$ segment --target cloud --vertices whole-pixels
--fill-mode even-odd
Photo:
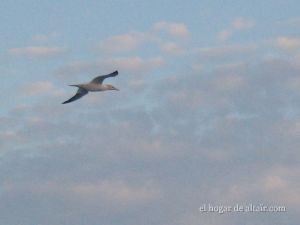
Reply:
[[[218,32],[217,39],[221,41],[225,41],[229,39],[231,37],[237,32],[241,30],[245,30],[253,28],[255,25],[255,23],[251,20],[250,20],[240,17],[234,19],[229,27],[219,33]]]
[[[173,36],[178,37],[185,38],[189,36],[189,32],[185,24],[183,23],[179,23],[160,21],[162,22],[158,22],[153,25],[153,29],[157,31],[163,31]]]
[[[233,34],[233,32],[229,30],[224,30],[219,33],[218,34],[217,38],[222,41],[228,40]]]
[[[49,95],[60,96],[64,93],[63,91],[56,88],[51,82],[47,81],[38,81],[30,84],[24,85],[22,90],[23,94],[28,95]]]
[[[300,91],[300,78],[298,77],[291,77],[293,78],[289,78],[286,83],[286,84],[291,90]]]
[[[152,39],[149,34],[144,33],[140,32],[130,32],[130,33],[118,35],[109,38],[101,42],[98,47],[100,51],[103,51],[109,53],[118,53],[131,51],[136,49],[146,42],[151,40]]]
[[[9,143],[8,142],[14,143],[12,142],[20,141],[19,138],[19,136],[12,130],[2,130],[4,131],[0,131],[0,146],[2,149],[2,151],[0,153],[1,155],[3,152],[3,150],[9,147]]]
[[[282,177],[281,177],[277,175],[269,175],[266,177],[265,178],[263,187],[267,190],[269,191],[272,190],[277,189],[277,190],[282,188],[286,188],[286,181],[283,180]]]
[[[274,40],[274,42],[275,46],[281,49],[286,50],[299,50],[300,46],[300,38],[292,37],[279,37]]]
[[[184,53],[184,51],[182,47],[181,47],[177,44],[173,42],[163,42],[165,43],[161,43],[160,47],[164,52],[174,55],[178,55]]]
[[[5,224],[18,224],[15,218],[31,218],[25,225],[44,221],[45,213],[53,215],[46,224],[60,224],[67,219],[70,224],[98,224],[100,219],[105,224],[113,223],[120,215],[128,215],[123,218],[124,224],[132,224],[132,218],[142,225],[145,218],[145,208],[155,224],[166,224],[166,218],[174,218],[168,223],[188,221],[192,224],[199,224],[199,218],[219,224],[242,224],[247,215],[243,214],[215,215],[200,215],[197,210],[202,203],[228,204],[247,203],[285,204],[288,209],[288,214],[280,214],[278,221],[283,225],[296,224],[299,213],[299,183],[297,179],[299,168],[297,160],[299,156],[299,92],[290,86],[290,82],[298,77],[300,70],[290,62],[282,60],[252,62],[209,71],[175,71],[170,75],[166,74],[156,79],[144,76],[143,81],[147,89],[137,94],[136,90],[129,95],[126,89],[121,95],[105,95],[106,101],[91,104],[84,100],[68,107],[62,106],[55,101],[46,101],[42,97],[39,102],[18,109],[18,113],[9,113],[6,117],[0,116],[1,161],[0,168],[0,182],[3,189],[0,204],[1,215],[6,215]],[[259,223],[262,217],[251,214],[250,223]],[[133,74],[133,78],[140,78],[140,74]],[[265,224],[270,224],[268,218]]]
[[[245,18],[240,17],[235,19],[234,19],[231,25],[233,29],[238,30],[247,29],[251,28],[255,25],[253,21],[245,19]]]
[[[124,34],[116,35],[108,38],[100,42],[100,43],[97,47],[100,52],[112,54],[128,53],[133,51],[138,50],[146,46],[150,46],[162,50],[162,51],[172,55],[181,55],[184,51],[182,44],[178,38],[174,40],[168,40],[165,36],[160,35],[160,31],[164,32],[174,37],[178,37],[185,38],[189,36],[189,32],[184,23],[161,22],[157,22],[151,27],[153,28],[144,32],[134,31],[129,32]]]
[[[18,192],[25,193],[36,193],[36,195],[41,194],[45,196],[55,193],[60,196],[64,196],[70,202],[76,202],[76,204],[86,204],[99,205],[105,203],[106,207],[121,208],[125,209],[129,206],[136,206],[146,205],[158,199],[162,196],[161,190],[156,186],[150,182],[142,184],[136,184],[134,185],[123,180],[102,179],[95,182],[66,182],[62,183],[55,181],[43,181],[41,180],[37,182],[24,181],[18,182],[11,182],[7,181],[3,183],[3,190],[7,195]]]
[[[299,171],[297,166],[274,166],[267,171],[262,178],[262,184],[263,190],[270,199],[275,199],[279,202],[283,203],[285,205],[291,205],[296,207],[300,207],[300,195],[297,190],[297,188],[300,184],[294,177],[299,175]],[[286,192],[287,189],[290,192]]]
[[[245,83],[246,82],[244,78],[242,76],[235,74],[227,74],[220,77],[214,81],[215,83],[216,88],[220,90],[228,90],[232,91],[236,89],[241,89]]]
[[[38,42],[47,42],[60,36],[61,35],[57,32],[50,32],[52,33],[44,34],[37,34],[33,36],[32,35],[32,40]]]
[[[82,201],[86,201],[86,199],[97,202],[98,201],[105,201],[107,205],[113,204],[118,207],[126,207],[133,204],[143,205],[158,199],[161,197],[161,191],[156,187],[150,184],[138,185],[133,186],[133,185],[127,182],[120,180],[104,180],[93,183],[85,183],[74,185],[71,189],[74,195],[74,197],[82,199]]]
[[[77,74],[85,73],[96,74],[100,71],[108,71],[108,72],[117,68],[121,71],[132,72],[146,73],[154,69],[161,67],[166,61],[161,57],[157,57],[149,58],[144,59],[139,57],[116,57],[118,58],[101,59],[96,61],[88,62],[82,61],[74,62],[68,65],[61,67],[57,72],[58,75],[63,76],[73,76]]]
[[[66,50],[65,48],[57,47],[53,47],[35,46],[29,46],[31,47],[13,48],[8,50],[9,54],[16,56],[23,56],[32,58],[43,57],[50,57],[60,55],[66,52]]]
[[[162,22],[158,22],[153,25],[153,28],[147,31],[143,32],[132,31],[128,33],[113,36],[106,39],[100,42],[97,47],[99,51],[106,53],[123,53],[132,51],[137,50],[146,45],[153,45],[154,47],[158,47],[165,52],[172,54],[177,55],[183,52],[183,50],[176,42],[172,41],[166,40],[159,35],[158,31],[163,31],[174,37],[179,37],[184,38],[189,36],[188,28],[182,23]]]
[[[134,79],[129,82],[129,86],[132,88],[141,90],[145,85],[145,80],[141,79],[136,79],[136,78]]]
[[[300,129],[299,112],[299,68],[293,62],[280,59],[247,61],[246,55],[256,52],[258,46],[254,44],[237,45],[233,44],[202,48],[198,48],[182,61],[171,61],[170,66],[163,57],[104,57],[97,60],[74,61],[61,67],[56,73],[74,83],[80,74],[83,82],[88,74],[108,73],[118,67],[121,75],[114,81],[122,84],[120,93],[91,93],[84,99],[66,106],[51,95],[57,90],[53,82],[39,81],[22,85],[20,92],[27,95],[37,95],[36,101],[27,101],[26,105],[14,105],[6,115],[0,114],[0,145],[1,149],[0,178],[1,191],[0,212],[0,224],[63,224],[67,222],[71,224],[114,224],[121,218],[123,224],[145,224],[145,215],[152,224],[197,224],[201,221],[208,224],[242,224],[246,221],[250,224],[271,224],[273,219],[282,225],[298,224],[299,206],[299,162],[299,135]],[[227,215],[199,214],[198,207],[205,203],[219,204],[256,203],[285,204],[289,213],[272,215],[232,213]],[[121,35],[111,41],[127,44],[124,52],[139,48],[145,43],[139,35],[134,34],[130,37]],[[165,40],[155,43],[166,52],[172,54],[180,53],[180,44],[174,41]],[[221,60],[206,71],[207,63],[198,59]],[[245,24],[237,22],[234,29],[247,29]],[[233,62],[226,62],[232,56]]]
[[[231,45],[216,47],[199,48],[193,51],[197,54],[204,58],[220,58],[224,57],[237,55],[241,54],[254,52],[257,48],[258,47],[254,44],[246,44],[242,45]]]
[[[285,20],[277,22],[278,25],[281,25],[287,27],[285,26],[296,27],[300,26],[300,17],[294,17],[296,18],[292,18]]]

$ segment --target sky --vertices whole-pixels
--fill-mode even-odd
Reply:
[[[96,1],[91,0],[35,1],[1,1],[0,14],[0,69],[2,94],[0,98],[0,225],[95,225],[102,224],[145,225],[149,224],[164,225],[228,225],[249,224],[266,225],[273,224],[294,225],[299,224],[300,190],[300,33],[299,0],[255,0],[251,1],[223,0],[188,0],[140,1],[136,0]],[[119,70],[119,76],[104,80],[121,90],[89,94],[77,101],[64,105],[60,104],[75,94],[76,89],[67,85],[91,81],[96,76],[110,73]],[[285,206],[285,212],[243,212],[231,211],[223,214],[216,212],[200,212],[200,206],[234,206],[243,205]]]

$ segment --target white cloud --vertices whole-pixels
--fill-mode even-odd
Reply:
[[[106,201],[106,204],[117,204],[117,206],[124,206],[128,207],[129,204],[144,204],[158,199],[162,194],[160,190],[156,187],[148,183],[141,185],[133,185],[127,182],[120,180],[104,180],[94,183],[81,183],[70,188],[76,198],[80,198],[84,201],[88,200],[91,201]]]
[[[31,46],[29,47],[13,48],[8,50],[9,54],[17,56],[36,57],[48,57],[60,55],[66,52],[66,50],[65,48],[57,47],[53,47],[35,46]]]
[[[234,62],[232,63],[228,63],[220,64],[216,66],[216,69],[221,71],[232,70],[240,68],[246,64],[243,62]]]
[[[154,30],[161,31],[163,31],[173,36],[181,37],[184,38],[189,36],[189,32],[185,24],[183,23],[178,23],[170,22],[160,21],[162,22],[158,22],[153,25]]]
[[[146,42],[147,41],[151,40],[150,36],[144,33],[140,32],[130,32],[130,33],[118,35],[109,38],[100,43],[98,47],[100,51],[103,51],[109,53],[114,53],[131,51],[136,49]]]
[[[0,183],[4,187],[0,208],[3,215],[8,210],[6,202],[11,202],[12,206],[22,212],[26,209],[25,215],[32,215],[38,206],[42,213],[46,211],[54,215],[58,211],[74,223],[82,218],[82,212],[91,219],[89,224],[96,224],[101,219],[108,224],[118,216],[118,209],[124,210],[137,220],[144,221],[145,207],[152,219],[164,212],[155,224],[165,224],[165,218],[175,218],[170,223],[177,221],[187,221],[186,212],[195,212],[195,216],[190,222],[197,224],[199,217],[197,210],[201,203],[232,204],[241,203],[267,202],[284,203],[288,207],[289,217],[299,218],[299,182],[295,179],[299,177],[297,164],[299,143],[298,93],[283,84],[298,75],[300,70],[285,61],[268,62],[264,61],[253,65],[234,66],[222,71],[184,73],[177,71],[167,78],[155,80],[150,84],[146,78],[146,85],[154,88],[142,97],[142,101],[133,106],[132,102],[126,100],[136,101],[138,96],[136,92],[127,98],[122,94],[114,96],[114,100],[91,105],[87,104],[83,101],[78,104],[61,107],[56,102],[50,103],[41,98],[41,103],[25,110],[31,118],[40,117],[36,120],[30,120],[23,114],[16,116],[9,115],[10,122],[0,117],[1,124],[7,124],[0,127],[2,138],[0,142],[7,150],[0,165]],[[225,215],[220,217],[212,214],[217,220],[215,224],[242,224],[245,219],[245,214],[235,214],[233,223]],[[286,119],[279,109],[290,107],[297,109],[295,118]],[[152,103],[156,103],[149,111],[145,108]],[[132,220],[124,219],[124,224],[132,224]],[[25,208],[28,204],[36,207],[32,210]],[[256,224],[257,220],[250,218],[249,223]],[[273,167],[284,164],[286,169]],[[45,201],[40,205],[41,195]],[[8,214],[12,221],[15,215]],[[14,138],[15,133],[22,141]],[[56,114],[61,108],[65,111]],[[59,224],[55,218],[53,224]],[[20,149],[14,151],[15,145]],[[6,129],[13,133],[5,133]],[[134,74],[138,79],[140,74]],[[265,224],[270,224],[268,218]],[[68,215],[71,210],[74,214]]]
[[[63,95],[64,92],[63,91],[56,88],[51,82],[47,81],[38,81],[33,83],[25,85],[24,86],[22,90],[23,93],[27,95],[50,95],[59,96]]]
[[[298,168],[291,165],[297,164],[299,144],[299,120],[290,118],[290,126],[283,126],[286,119],[280,110],[292,108],[298,118],[298,69],[283,61],[248,64],[244,56],[258,49],[254,43],[247,45],[229,45],[197,49],[196,53],[202,57],[223,59],[220,66],[207,73],[199,63],[206,63],[193,56],[194,67],[188,58],[181,62],[161,77],[140,76],[166,63],[162,57],[145,58],[133,57],[104,58],[92,61],[78,61],[61,68],[60,72],[73,82],[78,74],[89,76],[112,71],[116,67],[120,68],[120,76],[111,82],[122,81],[121,93],[89,94],[88,98],[94,95],[95,101],[90,105],[87,98],[65,107],[58,102],[49,102],[43,95],[38,104],[30,103],[26,110],[19,110],[18,116],[9,115],[11,121],[3,128],[4,121],[1,117],[0,144],[2,149],[7,149],[7,153],[1,157],[0,170],[0,183],[4,188],[0,204],[2,216],[8,211],[9,224],[18,224],[12,221],[15,217],[13,212],[24,212],[21,216],[40,215],[44,218],[44,212],[53,215],[58,215],[71,224],[81,223],[96,224],[101,220],[105,224],[112,224],[119,215],[118,209],[124,210],[124,224],[143,223],[146,213],[153,224],[166,224],[166,218],[172,224],[199,224],[198,206],[202,203],[216,202],[221,204],[231,202],[278,201],[287,203],[287,206],[299,206],[299,184],[292,177],[299,177]],[[24,87],[23,92],[32,95],[40,95],[52,92],[55,87],[51,82],[41,81]],[[202,218],[208,224],[242,224],[246,216],[238,213],[233,216],[218,216],[211,214],[214,218]],[[127,43],[128,51],[139,48],[144,42],[121,35],[120,43]],[[177,52],[178,42],[158,42],[159,47],[172,54]],[[278,169],[266,173],[266,168],[283,163],[291,169],[284,172]],[[231,55],[240,56],[237,61],[245,64],[223,62]],[[295,207],[291,213],[287,215],[297,218],[300,209]],[[61,224],[60,218],[53,218],[48,224]],[[247,223],[256,224],[253,214]],[[185,70],[187,66],[193,67],[192,73]],[[296,87],[284,86],[287,81]],[[266,217],[265,224],[270,224],[270,219]],[[147,182],[155,178],[154,184]],[[12,203],[8,209],[6,202]],[[276,126],[280,133],[274,132]],[[41,213],[31,213],[37,210]]]
[[[287,87],[291,89],[292,90],[299,92],[300,90],[300,77],[291,77],[293,78],[289,78],[286,83]],[[299,64],[300,66],[300,62],[299,60]]]
[[[256,24],[253,21],[245,19],[245,18],[240,17],[235,19],[234,19],[231,26],[232,26],[233,29],[238,30],[247,29],[251,28]]]
[[[224,41],[228,39],[232,36],[233,32],[229,30],[225,30],[221,31],[219,34],[218,32],[217,38],[222,41]]]
[[[77,74],[83,73],[87,73],[96,74],[100,71],[109,71],[119,68],[117,69],[121,71],[132,72],[138,72],[145,73],[162,66],[166,62],[162,57],[158,57],[148,58],[144,59],[139,57],[116,57],[118,58],[101,59],[96,61],[88,62],[82,61],[74,62],[68,65],[64,66],[57,71],[58,75],[66,76],[70,75],[73,76]]]
[[[131,57],[129,58],[114,58],[109,60],[105,60],[104,63],[104,64],[111,65],[116,65],[119,67],[129,71],[142,70],[146,70],[156,68],[162,66],[165,62],[163,58],[161,57],[156,57],[145,59],[143,59],[139,57]]]
[[[275,46],[284,50],[299,50],[300,46],[300,38],[292,37],[279,37],[274,40],[274,42]]]
[[[32,37],[33,42],[34,41],[41,42],[46,42],[56,38],[60,36],[60,34],[56,32],[50,32],[52,33],[44,34],[37,34]]]
[[[184,23],[160,22],[156,22],[150,30],[143,32],[133,31],[123,34],[113,36],[106,39],[102,41],[97,45],[97,49],[101,52],[108,53],[122,53],[129,52],[134,50],[138,50],[142,47],[152,45],[159,48],[165,52],[176,55],[183,53],[183,49],[178,44],[179,39],[176,39],[176,43],[175,41],[164,40],[159,33],[159,31],[165,32],[174,37],[179,37],[183,38],[189,36],[189,32],[187,28]]]
[[[183,47],[182,49],[178,44],[177,44],[173,42],[164,42],[166,43],[161,43],[161,45],[160,46],[163,51],[173,55],[178,55],[184,53]]]
[[[238,17],[233,20],[230,26],[217,34],[217,39],[221,41],[225,41],[227,40],[234,35],[237,31],[249,29],[255,26],[255,25],[254,21],[250,20],[240,17]]]
[[[241,88],[242,88],[246,81],[245,80],[243,77],[237,74],[225,74],[225,75],[218,77],[214,80],[214,84],[215,86],[218,90],[231,91],[235,91]]]
[[[145,83],[145,80],[141,79],[134,79],[130,81],[129,84],[131,88],[135,89],[140,90],[144,87]]]
[[[2,143],[9,141],[14,141],[18,138],[17,134],[13,131],[0,131],[0,139]]]
[[[286,188],[287,184],[286,181],[282,180],[284,179],[278,175],[272,174],[273,175],[269,175],[265,177],[263,183],[264,183],[263,187],[268,191],[276,189],[279,189]]]
[[[299,176],[299,170],[298,166],[286,166],[278,165],[270,168],[264,173],[258,182],[261,184],[262,190],[267,197],[273,201],[277,201],[286,205],[300,206],[300,194],[298,193],[298,189],[300,184],[298,180],[295,178]]]
[[[287,26],[296,27],[300,26],[300,17],[294,17],[296,18],[292,18],[285,20],[277,22],[278,25]]]
[[[201,48],[195,50],[195,54],[196,53],[203,57],[208,58],[216,58],[220,57],[236,55],[242,53],[247,53],[255,51],[257,48],[258,47],[254,44],[246,44],[244,45],[230,45],[217,47],[213,47]]]
[[[102,179],[94,182],[82,182],[78,183],[68,182],[61,183],[57,181],[47,180],[49,181],[32,182],[28,181],[20,182],[4,182],[3,189],[6,193],[14,193],[17,191],[21,191],[29,193],[31,192],[37,194],[50,195],[54,193],[57,195],[63,196],[70,201],[72,201],[90,204],[92,203],[101,204],[105,202],[106,206],[123,207],[127,208],[136,205],[144,205],[150,203],[155,200],[158,200],[162,195],[162,190],[160,190],[158,186],[150,182],[146,182],[142,184],[134,184],[118,179]]]

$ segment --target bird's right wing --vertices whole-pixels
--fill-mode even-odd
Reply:
[[[77,100],[82,97],[88,93],[88,91],[82,88],[78,88],[78,91],[77,92],[73,97],[66,101],[61,104],[64,104],[69,103],[74,101]]]
[[[115,71],[111,73],[106,75],[102,75],[95,78],[90,82],[93,83],[100,83],[100,85],[103,81],[105,79],[109,77],[114,77],[118,75],[118,71]]]

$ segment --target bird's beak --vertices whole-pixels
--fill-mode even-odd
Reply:
[[[114,87],[114,90],[118,91],[120,90]]]

